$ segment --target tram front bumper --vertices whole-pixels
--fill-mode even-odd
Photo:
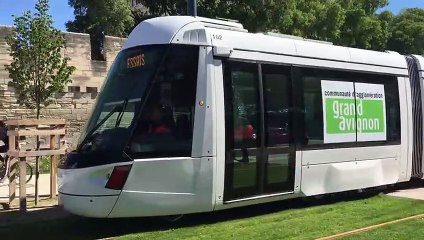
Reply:
[[[109,176],[116,164],[109,165],[105,165],[88,168],[76,169],[58,169],[58,183],[59,201],[62,208],[67,211],[74,214],[86,217],[104,218],[107,217],[112,210],[121,192],[120,190],[114,190],[105,188],[108,179],[107,176]]]
[[[119,196],[120,195],[108,196],[80,196],[72,195],[61,193],[59,193],[59,206],[63,208],[64,210],[73,214],[86,217],[101,218],[106,218],[112,210]]]

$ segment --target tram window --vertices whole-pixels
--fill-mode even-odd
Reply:
[[[248,148],[255,148],[259,143],[258,139],[260,126],[259,125],[259,103],[258,80],[258,74],[256,65],[251,65],[255,67],[251,68],[250,64],[235,63],[231,63],[231,83],[232,94],[226,94],[232,98],[225,99],[228,101],[227,106],[228,110],[226,111],[227,119],[231,119],[231,124],[228,129],[233,128],[233,144],[235,149]]]
[[[260,155],[258,149],[261,145],[260,109],[259,78],[258,65],[254,63],[248,63],[228,61],[224,65],[224,94],[225,100],[226,156],[226,168],[225,183],[228,188],[224,191],[225,198],[229,198],[245,196],[256,192],[258,187],[258,163]]]
[[[117,112],[113,113],[104,123],[99,129],[98,131],[103,131],[109,129],[116,128],[114,127],[125,128],[129,128],[134,117],[134,113],[136,108],[140,101],[139,99],[133,99],[129,100],[124,110],[121,114]],[[102,112],[100,114],[99,122],[107,116],[115,107],[119,106],[123,102],[117,102],[115,103],[108,103],[104,104],[104,108]],[[118,125],[116,124],[119,123]]]
[[[195,102],[197,82],[198,47],[190,46],[172,46],[169,51],[168,55],[160,68],[156,77],[152,85],[138,124],[134,132],[132,140],[130,144],[131,153],[136,157],[166,157],[191,156],[193,132]]]
[[[401,132],[400,109],[399,97],[398,84],[396,80],[388,82],[385,86],[386,95],[387,127],[387,137],[388,141],[396,142],[400,143],[401,139]]]
[[[388,76],[381,76],[366,75],[359,77],[357,83],[361,83],[376,84],[384,85],[385,104],[386,110],[386,143],[400,143],[401,137],[400,109],[399,96],[398,86],[398,82],[396,77]]]
[[[290,96],[286,93],[290,93],[290,83],[288,75],[285,69],[279,66],[267,65],[262,65],[262,72],[264,95],[265,117],[265,138],[267,147],[271,147],[290,143],[291,137],[291,126],[289,114],[290,108]]]
[[[357,146],[357,144],[366,145],[375,142],[372,144],[399,144],[401,133],[399,97],[397,77],[391,76],[334,71],[315,69],[296,69],[301,71],[301,82],[303,89],[304,129],[305,134],[308,140],[304,145],[313,146],[318,146],[326,144],[339,143],[347,144],[353,146]],[[344,82],[344,85],[339,86],[341,92],[350,92],[356,96],[354,100],[352,114],[342,113],[345,120],[345,124],[350,123],[352,132],[344,132],[343,136],[335,141],[328,136],[331,134],[335,135],[338,133],[328,133],[324,137],[324,126],[323,89],[322,80],[338,82]],[[384,92],[385,113],[382,109],[380,114],[374,117],[366,116],[361,120],[358,115],[362,108],[357,94],[375,94]],[[379,128],[382,130],[370,129],[376,126],[386,126]],[[386,120],[381,124],[377,116]],[[334,108],[326,105],[327,111]],[[366,97],[365,99],[372,101],[376,99]],[[346,125],[337,123],[338,127]],[[370,134],[372,130],[377,133],[378,134]],[[327,128],[332,125],[327,122]],[[376,124],[376,120],[380,125]],[[344,100],[349,100],[349,97]]]
[[[311,145],[324,144],[323,127],[323,116],[322,101],[321,84],[319,80],[312,77],[305,77],[302,79],[303,87],[303,94],[304,108],[305,116],[304,114],[305,123],[304,127],[308,140],[308,144]]]

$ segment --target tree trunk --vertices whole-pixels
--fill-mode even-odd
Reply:
[[[38,189],[39,171],[39,158],[38,156],[36,157],[35,168],[35,205],[38,205]],[[37,103],[36,109],[36,113],[37,121],[40,117],[40,108],[39,103]],[[39,151],[40,149],[40,138],[37,134],[36,141],[36,150]]]
[[[40,108],[39,104],[37,104],[36,109],[36,119],[38,120],[40,117]]]

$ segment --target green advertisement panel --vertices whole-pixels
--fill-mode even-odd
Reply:
[[[324,142],[327,143],[353,142],[358,141],[381,141],[386,140],[386,115],[385,108],[384,85],[333,81],[328,81],[322,80],[322,84],[324,128]]]

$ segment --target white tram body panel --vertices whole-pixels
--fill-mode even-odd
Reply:
[[[113,210],[109,217],[129,216],[170,215],[179,214],[181,211],[186,212],[201,212],[213,210],[213,170],[214,158],[197,158],[175,159],[170,159],[140,160],[135,160],[131,172],[125,185]],[[142,207],[130,207],[128,206],[144,206]]]
[[[59,193],[60,203],[66,210],[79,215],[91,217],[126,217],[171,215],[210,211],[305,196],[309,196],[367,188],[409,181],[411,177],[412,159],[412,133],[411,90],[408,78],[407,64],[404,57],[396,53],[378,52],[335,46],[325,43],[289,38],[258,33],[253,34],[243,30],[241,24],[196,17],[182,16],[178,17],[163,17],[146,20],[136,27],[125,42],[123,50],[139,46],[161,44],[192,45],[199,47],[199,55],[192,148],[191,157],[142,158],[131,161],[77,169],[59,169]],[[304,149],[296,148],[292,190],[229,200],[224,200],[226,157],[224,83],[223,61],[230,60],[247,62],[328,69],[389,75],[396,77],[399,94],[401,133],[399,144],[326,149]],[[131,165],[129,172],[122,190],[113,190],[104,188],[115,167],[121,165]],[[424,58],[419,57],[421,76],[424,82]]]

